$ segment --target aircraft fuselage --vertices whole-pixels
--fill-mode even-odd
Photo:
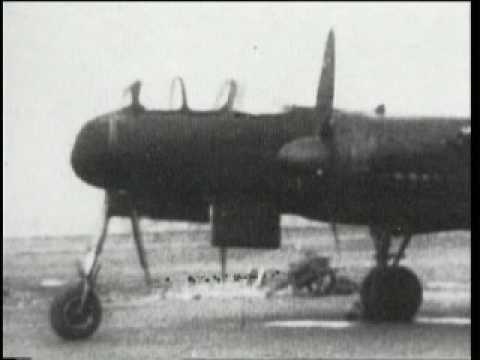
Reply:
[[[334,111],[333,120],[337,170],[335,176],[326,176],[320,167],[315,174],[286,169],[278,159],[278,153],[282,146],[295,139],[311,135],[318,120],[315,108],[295,108],[285,113],[256,115],[233,111],[147,111],[142,108],[128,107],[116,112],[101,116],[87,123],[79,135],[72,154],[72,165],[78,176],[88,183],[111,191],[124,190],[134,195],[143,215],[158,218],[198,221],[208,221],[208,206],[217,197],[242,195],[274,203],[282,213],[291,213],[326,222],[333,217],[339,222],[354,224],[404,222],[418,232],[470,228],[470,120],[457,118],[410,118],[372,117],[357,113]]]

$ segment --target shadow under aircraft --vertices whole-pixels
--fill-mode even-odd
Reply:
[[[95,246],[83,263],[80,283],[70,287],[54,299],[50,312],[51,323],[57,334],[66,339],[86,338],[95,332],[101,321],[101,304],[94,288],[99,266],[99,259],[107,234],[108,221],[115,216],[129,217],[132,223],[133,235],[147,284],[151,279],[138,222],[139,217],[211,223],[213,246],[219,247],[223,274],[226,261],[226,249],[230,247],[276,249],[281,246],[280,214],[295,214],[309,219],[331,223],[335,240],[337,223],[368,226],[373,240],[376,264],[363,281],[360,294],[365,319],[373,321],[408,321],[413,319],[422,302],[422,285],[414,272],[399,264],[411,239],[415,234],[471,228],[470,119],[437,117],[388,117],[381,105],[374,116],[334,109],[335,40],[331,30],[328,38],[314,107],[292,107],[282,113],[252,114],[233,110],[236,87],[233,81],[227,105],[212,111],[196,111],[188,107],[184,84],[180,78],[183,104],[178,110],[148,110],[140,102],[140,81],[128,88],[132,98],[131,105],[89,120],[77,136],[71,157],[73,171],[86,183],[105,190],[106,196],[103,228]],[[398,251],[391,251],[393,239],[398,239]]]

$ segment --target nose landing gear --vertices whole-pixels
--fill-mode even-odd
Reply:
[[[417,276],[409,269],[399,265],[400,259],[403,258],[405,250],[409,243],[411,235],[406,233],[403,237],[402,242],[397,253],[393,255],[388,254],[390,246],[392,235],[387,229],[371,228],[371,233],[375,244],[377,265],[372,269],[363,282],[360,294],[363,311],[363,316],[366,320],[375,322],[388,321],[411,321],[417,312],[422,302],[423,294],[422,286]]]
[[[99,257],[102,251],[104,243],[106,239],[109,221],[112,215],[111,202],[111,197],[107,192],[105,201],[104,220],[101,234],[94,246],[91,252],[88,253],[83,264],[79,264],[80,282],[69,287],[56,297],[53,301],[50,308],[50,320],[53,330],[61,337],[68,340],[78,340],[86,338],[92,335],[97,329],[101,321],[102,315],[102,309],[100,300],[95,291],[96,285],[96,280],[100,266],[99,263]],[[141,235],[138,216],[135,206],[132,203],[129,207],[129,213],[132,224],[133,236],[139,257],[140,263],[143,269],[147,286],[151,286],[152,282]]]
[[[93,289],[85,289],[84,285],[81,281],[79,284],[73,285],[60,295],[54,299],[50,309],[50,319],[52,327],[58,335],[67,340],[85,339],[94,333],[100,324],[102,316],[102,309],[100,301],[98,297]]]

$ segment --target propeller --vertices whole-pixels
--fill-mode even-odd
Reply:
[[[335,74],[335,38],[333,29],[329,32],[323,58],[323,64],[317,89],[315,111],[317,120],[312,136],[302,137],[284,145],[280,150],[278,154],[278,158],[291,169],[304,170],[309,172],[314,171],[317,175],[322,177],[329,183],[329,187],[336,192],[342,190],[339,182],[341,178],[338,173],[340,156],[335,141],[333,125],[333,109]],[[331,209],[330,219],[331,217],[330,227],[334,237],[336,253],[339,254],[340,250],[338,233],[335,221],[337,209],[335,205]]]
[[[333,30],[332,28],[329,32],[323,60],[323,64],[318,87],[317,89],[316,104],[317,113],[319,114],[320,118],[318,123],[320,127],[316,129],[316,133],[325,138],[330,136],[332,132],[332,121],[334,93],[335,71],[335,39]]]
[[[293,140],[282,147],[278,154],[279,160],[291,167],[297,168],[301,167],[307,170],[312,170],[312,168],[321,169],[322,173],[334,171],[336,161],[336,148],[334,143],[333,128],[333,113],[335,58],[335,42],[333,30],[330,30],[324,54],[323,64],[317,91],[315,110],[315,123],[312,135]]]
[[[338,151],[335,145],[333,127],[333,109],[335,73],[335,39],[333,29],[329,33],[324,56],[324,60],[317,92],[317,100],[316,107],[318,112],[322,117],[321,123],[317,133],[322,139],[327,149],[328,157],[326,161],[330,179],[335,183],[330,185],[337,191],[342,188],[338,183],[340,176],[336,176],[338,173],[337,165],[339,160]],[[330,226],[334,239],[336,256],[340,256],[340,242],[337,225],[335,221],[337,209],[336,202],[331,211],[331,219]]]
[[[334,182],[338,182],[339,176],[337,176],[338,151],[334,141],[333,125],[333,109],[334,91],[335,69],[335,39],[333,30],[330,30],[325,51],[324,60],[317,92],[317,99],[316,108],[323,118],[320,127],[317,131],[328,149],[327,167],[329,172],[330,178]],[[337,208],[335,203],[331,211],[331,218],[330,227],[334,238],[335,252],[339,257],[340,251],[340,238],[339,240],[337,225],[335,221]],[[336,184],[331,184],[335,191],[341,187]]]

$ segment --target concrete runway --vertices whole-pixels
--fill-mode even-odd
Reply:
[[[470,358],[471,331],[470,320],[470,272],[468,235],[461,240],[434,243],[427,239],[419,241],[411,254],[409,265],[419,274],[424,286],[424,301],[415,324],[371,324],[345,321],[345,315],[358,295],[313,298],[297,297],[285,293],[266,300],[258,290],[235,285],[187,286],[185,282],[175,286],[164,296],[157,290],[149,290],[143,285],[141,273],[135,261],[125,261],[124,256],[135,257],[122,246],[117,247],[115,254],[105,255],[99,291],[104,311],[100,328],[89,340],[77,342],[65,342],[54,334],[49,325],[48,312],[50,301],[59,288],[41,286],[42,281],[58,275],[61,280],[72,279],[71,260],[78,250],[67,251],[59,248],[59,255],[54,251],[24,252],[8,248],[4,261],[3,332],[3,356],[28,356],[34,359],[77,359],[238,358],[351,358],[404,359]],[[348,251],[349,242],[343,261],[361,278],[369,268],[362,265],[359,272],[356,264],[371,258],[356,248]],[[285,258],[291,250],[288,244],[282,251],[259,254],[255,261],[287,265]],[[242,258],[233,254],[233,265],[245,269],[254,257]],[[190,269],[210,269],[212,264],[216,265],[217,254],[213,252],[206,262]],[[182,246],[193,254],[203,248],[192,249],[186,241]],[[172,270],[185,269],[185,264],[167,267]],[[153,273],[160,277],[163,269],[155,268]],[[172,279],[183,278],[185,274],[181,273]]]
[[[104,319],[97,333],[89,340],[78,342],[64,342],[53,333],[48,323],[48,303],[45,298],[32,305],[22,306],[3,306],[3,356],[30,356],[35,359],[81,359],[182,358],[315,358],[454,358],[459,359],[470,358],[470,341],[469,298],[466,293],[450,298],[447,312],[443,306],[450,290],[427,292],[424,304],[415,324],[384,324],[378,325],[346,321],[343,316],[356,297],[295,298],[285,295],[269,300],[258,297],[242,297],[202,298],[196,301],[176,298],[164,299],[156,293],[139,294],[120,301],[104,302]]]

